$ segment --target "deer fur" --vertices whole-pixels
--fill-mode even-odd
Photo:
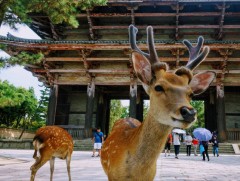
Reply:
[[[36,161],[31,167],[31,181],[34,181],[36,173],[37,173],[38,169],[42,167],[47,161],[50,161],[50,170],[51,174],[50,177],[50,181],[52,181],[54,168],[54,163],[55,157],[62,159],[66,159],[69,181],[71,181],[70,166],[71,157],[73,150],[73,141],[71,135],[65,130],[64,129],[57,126],[44,126],[46,127],[39,128],[37,131],[33,140],[34,152],[33,157]]]
[[[149,96],[150,102],[150,107],[145,119],[142,123],[135,119],[129,118],[118,120],[115,124],[110,134],[104,143],[102,150],[101,161],[104,170],[108,177],[108,181],[150,181],[154,179],[156,172],[156,162],[159,155],[163,149],[168,135],[174,127],[182,128],[184,129],[190,127],[196,119],[196,110],[190,105],[190,101],[193,95],[200,94],[207,89],[215,77],[215,72],[206,72],[194,75],[192,70],[204,60],[210,50],[206,46],[200,54],[200,50],[203,43],[203,37],[200,38],[196,47],[193,47],[186,39],[184,43],[188,47],[190,54],[190,58],[189,62],[185,67],[181,67],[174,71],[169,71],[166,63],[159,61],[156,51],[154,47],[153,32],[151,27],[147,27],[149,54],[142,52],[136,45],[136,36],[137,30],[132,24],[129,28],[130,39],[130,43],[133,50],[132,55],[133,67],[138,78],[141,82],[146,92]]]

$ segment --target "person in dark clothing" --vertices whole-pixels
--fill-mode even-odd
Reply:
[[[217,137],[218,132],[217,131],[213,131],[213,134],[212,132],[213,137]]]
[[[218,144],[219,143],[216,136],[213,136],[212,142],[213,150],[213,155],[215,156],[216,153],[217,157],[219,156],[218,147],[219,147]]]
[[[209,160],[208,147],[208,141],[201,141],[200,145],[201,144],[202,144],[204,148],[204,150],[202,154],[203,156],[203,161],[205,161],[205,155],[207,158],[209,162],[210,158]]]
[[[179,151],[181,143],[180,140],[180,135],[177,133],[173,133],[173,142],[175,154],[175,158],[178,159]]]

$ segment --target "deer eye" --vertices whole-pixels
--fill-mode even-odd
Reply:
[[[160,92],[164,92],[164,90],[162,86],[158,85],[156,86],[155,87],[155,91]]]

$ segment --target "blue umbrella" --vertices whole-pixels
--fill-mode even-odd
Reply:
[[[195,137],[196,138],[200,141],[210,141],[208,140],[212,139],[212,135],[210,131],[205,128],[196,128],[195,130],[194,128],[193,134]]]

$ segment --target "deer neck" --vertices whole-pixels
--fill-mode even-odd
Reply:
[[[138,141],[139,145],[136,151],[140,159],[150,163],[155,161],[158,156],[165,146],[166,140],[172,128],[171,126],[165,125],[160,123],[156,120],[149,114],[148,114],[146,118],[140,127],[138,134],[139,138]]]

